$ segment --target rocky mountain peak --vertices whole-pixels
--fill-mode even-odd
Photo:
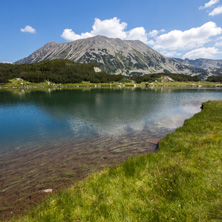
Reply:
[[[75,62],[86,63],[92,62],[98,64],[103,71],[112,74],[135,75],[140,75],[144,74],[166,72],[186,74],[191,75],[198,75],[200,70],[197,70],[187,61],[165,57],[142,42],[138,40],[123,40],[116,38],[110,38],[99,35],[96,36],[65,43],[49,42],[39,49],[27,57],[16,62],[17,64],[38,62],[44,60],[63,59],[67,59]]]

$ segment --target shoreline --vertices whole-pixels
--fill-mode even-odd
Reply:
[[[222,129],[221,125],[222,119],[222,101],[204,102],[202,111],[184,122],[184,125],[166,136],[159,143],[159,150],[154,154],[148,154],[132,157],[120,164],[100,171],[89,176],[81,181],[75,183],[71,187],[56,194],[48,196],[44,202],[35,208],[26,216],[21,217],[14,221],[45,221],[47,218],[56,221],[67,219],[70,220],[117,220],[122,221],[130,219],[137,220],[162,220],[169,221],[173,220],[177,221],[194,220],[208,221],[221,219],[220,202],[222,195],[221,190],[222,166],[220,157],[222,140],[221,137]]]
[[[79,141],[71,141],[68,143],[61,142],[57,144],[42,144],[41,146],[37,145],[31,149],[12,150],[8,153],[0,158],[1,166],[0,173],[2,177],[2,182],[0,204],[0,212],[1,218],[9,219],[13,216],[17,216],[21,215],[36,204],[43,200],[48,195],[42,190],[52,189],[53,194],[68,188],[74,183],[83,179],[92,174],[105,168],[122,162],[130,156],[143,153],[154,152],[156,148],[158,139],[153,137],[148,138],[143,142],[144,136],[135,134],[129,137],[128,135],[118,137],[115,141],[112,137],[87,139]],[[65,161],[63,161],[61,157],[64,157]],[[125,143],[120,144],[121,140]],[[126,146],[130,143],[130,147]],[[101,151],[101,147],[105,147]],[[140,137],[139,141],[136,140]],[[50,155],[50,161],[48,158]]]
[[[222,88],[222,83],[216,82],[209,82],[205,81],[197,82],[158,82],[148,83],[148,82],[138,84],[136,83],[122,83],[118,82],[114,83],[95,83],[85,82],[79,83],[61,84],[57,84],[49,82],[39,83],[34,83],[28,82],[21,80],[12,80],[12,83],[0,84],[0,89],[53,89],[63,89],[70,88],[74,89],[91,88],[89,89],[96,88],[147,88],[168,87],[181,87],[206,88]]]

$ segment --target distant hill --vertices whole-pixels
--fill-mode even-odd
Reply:
[[[45,45],[27,57],[16,62],[16,64],[25,64],[34,63],[45,60],[62,59],[66,59],[81,63],[94,63],[100,66],[102,70],[110,74],[120,74],[128,76],[136,75],[140,75],[152,73],[178,73],[190,75],[200,75],[207,76],[208,74],[205,70],[191,66],[189,63],[172,58],[167,58],[140,41],[115,39],[102,36],[96,36],[90,38],[73,41],[74,42],[62,43],[50,42]]]

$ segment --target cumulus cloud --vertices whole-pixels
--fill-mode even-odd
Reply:
[[[65,29],[62,34],[61,37],[68,41],[73,41],[79,39],[81,39],[90,37],[94,36],[90,33],[86,32],[87,33],[82,33],[81,35],[77,34],[73,31],[71,30],[73,29]]]
[[[200,6],[199,9],[202,10],[200,9],[205,9],[210,7],[220,2],[218,1],[220,0],[210,0],[209,2],[205,3],[205,5],[204,6]]]
[[[222,28],[218,26],[213,22],[207,22],[201,26],[189,29],[184,31],[180,30],[173,30],[167,33],[164,29],[158,30],[155,29],[147,33],[144,27],[138,27],[128,30],[127,29],[127,23],[121,21],[116,17],[113,18],[104,20],[97,19],[96,17],[91,30],[92,31],[79,34],[75,33],[72,29],[64,29],[61,37],[68,41],[74,41],[80,39],[101,35],[113,38],[119,38],[125,40],[139,40],[149,45],[150,45],[161,53],[169,57],[182,57],[182,56],[191,58],[198,57],[205,57],[210,58],[214,56],[219,55],[217,47],[221,46],[221,39],[216,37],[222,33]],[[211,48],[205,48],[207,47],[213,47]]]
[[[167,50],[185,50],[183,49],[189,50],[201,47],[205,44],[211,40],[211,37],[218,35],[222,33],[222,28],[218,27],[217,26],[214,22],[208,22],[203,25],[199,27],[189,29],[189,30],[184,31],[178,30],[174,30],[168,33],[160,35],[161,36],[156,37],[156,40],[154,48],[158,50],[158,49]]]
[[[94,36],[97,35],[101,35],[113,38],[120,38],[122,39],[126,38],[126,32],[124,31],[127,26],[127,23],[123,22],[122,23],[119,21],[121,20],[116,17],[113,17],[115,18],[105,20],[101,20],[97,18],[96,18],[93,26],[93,30],[91,32]]]
[[[105,20],[101,20],[97,18],[95,18],[94,24],[93,24],[91,32],[82,33],[81,35],[77,34],[71,29],[65,29],[62,34],[61,37],[68,41],[74,41],[74,40],[86,38],[91,37],[98,35],[101,35],[113,38],[118,38],[125,39],[127,38],[127,34],[125,30],[127,23],[119,21],[121,20],[116,17],[113,17],[115,18]]]
[[[136,27],[138,28],[131,29],[127,34],[127,35],[126,39],[131,40],[139,40],[143,42],[147,43],[148,39],[147,38],[146,29],[145,31],[144,27]]]
[[[131,40],[139,40],[145,42],[143,43],[147,43],[148,41],[146,30],[142,27],[137,27],[127,31],[126,28],[128,23],[122,22],[116,17],[115,17],[111,19],[101,20],[99,18],[95,18],[94,25],[93,23],[92,30],[89,32],[84,33],[80,34],[76,34],[72,29],[65,29],[62,34],[61,37],[68,41],[72,41],[85,38],[92,37],[97,35],[101,35],[106,36],[112,38],[117,38]]]
[[[209,16],[215,16],[221,14],[222,14],[222,6],[218,6],[218,7],[213,10],[213,11],[209,13]]]
[[[214,58],[219,54],[221,54],[217,48],[213,47],[209,47],[207,48],[203,47],[201,48],[195,49],[191,51],[186,53],[183,57],[184,59],[187,58],[191,59],[204,58]]]
[[[32,33],[32,34],[36,33],[36,30],[32,27],[28,25],[26,26],[25,27],[25,28],[20,29],[21,32],[25,32]]]

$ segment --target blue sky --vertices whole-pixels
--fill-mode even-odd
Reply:
[[[138,39],[144,42],[148,45],[166,56],[193,59],[201,57],[205,58],[222,59],[222,0],[188,0],[184,1],[174,0],[116,0],[109,1],[99,0],[83,0],[79,1],[75,0],[40,0],[36,1],[28,0],[9,0],[0,2],[0,62],[13,62],[18,60],[27,56],[48,42],[52,41],[61,42],[65,42],[97,35],[104,35],[110,37],[133,40]]]

